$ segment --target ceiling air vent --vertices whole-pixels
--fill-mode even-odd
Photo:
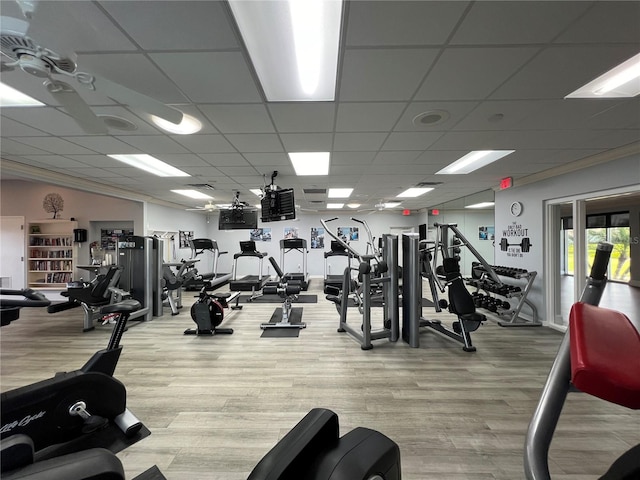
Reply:
[[[444,182],[421,182],[416,185],[418,187],[431,187],[435,186],[440,185]]]
[[[322,188],[306,188],[302,191],[306,194],[326,194],[327,190]]]
[[[316,204],[322,204],[326,202],[319,200],[318,200],[310,200],[309,203]]]

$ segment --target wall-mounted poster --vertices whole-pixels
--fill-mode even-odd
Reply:
[[[179,248],[190,248],[189,240],[192,240],[194,236],[194,232],[192,231],[179,231]]]
[[[296,227],[284,227],[284,239],[294,239],[298,238],[298,228]]]
[[[495,227],[493,226],[479,226],[479,240],[494,240],[495,238]]]
[[[358,227],[338,227],[337,235],[345,242],[354,241],[359,241],[359,231]]]
[[[262,228],[254,229],[250,230],[250,240],[258,242],[271,242],[271,227],[266,228]]]
[[[311,248],[314,249],[324,249],[324,238],[325,232],[323,227],[311,227],[311,232],[310,236]]]

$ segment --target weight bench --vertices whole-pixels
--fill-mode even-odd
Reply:
[[[268,282],[262,289],[264,295],[276,294],[283,299],[281,321],[273,323],[269,322],[260,324],[262,329],[275,328],[306,328],[306,324],[301,322],[292,323],[290,320],[292,317],[292,313],[299,313],[300,317],[302,309],[297,309],[299,312],[294,312],[292,308],[292,302],[302,290],[302,285],[300,280],[286,280],[285,275],[273,257],[269,257],[270,262],[278,276],[279,280],[275,282]]]

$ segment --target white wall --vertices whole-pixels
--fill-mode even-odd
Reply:
[[[495,264],[524,268],[538,273],[534,286],[528,298],[536,305],[540,319],[544,321],[546,306],[544,293],[546,272],[544,270],[544,201],[581,195],[628,186],[640,186],[640,156],[637,155],[602,164],[578,171],[558,176],[539,182],[496,192],[495,197],[496,244],[495,251]],[[510,247],[506,253],[500,250],[499,241],[510,228],[514,231],[518,227],[522,228],[521,234],[508,237],[509,243],[519,243],[524,236],[530,238],[532,246],[529,253],[521,253],[519,249]],[[524,205],[523,213],[518,217],[512,216],[509,211],[510,203],[520,201]],[[637,253],[632,251],[632,258],[638,258]]]
[[[54,192],[60,193],[66,202],[62,216],[66,219],[73,217],[78,221],[78,228],[86,228],[90,233],[86,249],[82,249],[80,263],[89,261],[89,243],[100,238],[91,238],[99,234],[99,227],[107,225],[115,227],[133,222],[135,235],[147,235],[154,232],[194,231],[194,238],[211,238],[217,240],[221,251],[229,251],[220,258],[218,272],[231,272],[234,253],[240,252],[239,241],[249,240],[249,230],[218,231],[218,213],[210,215],[148,203],[127,200],[33,182],[13,180],[6,180],[1,182],[1,215],[23,215],[27,222],[44,218],[49,215],[42,208],[42,200],[47,193]],[[257,248],[280,261],[279,241],[284,238],[284,227],[298,228],[300,238],[305,238],[310,248],[310,231],[312,227],[321,227],[320,218],[340,218],[328,224],[333,228],[355,226],[360,227],[360,239],[352,244],[357,251],[365,252],[367,238],[363,227],[349,218],[354,217],[366,220],[376,239],[394,227],[414,227],[417,233],[419,225],[425,223],[433,230],[433,221],[456,223],[463,233],[491,264],[494,251],[490,248],[491,242],[478,241],[478,225],[493,225],[493,214],[489,211],[465,211],[444,212],[438,217],[430,217],[425,213],[415,213],[409,216],[403,216],[400,211],[332,213],[322,214],[303,212],[293,221],[258,223],[259,228],[272,228],[271,242],[260,242]],[[324,249],[309,249],[308,260],[308,273],[314,276],[323,276],[325,266],[323,253],[330,249],[330,238],[326,236]],[[297,271],[303,257],[296,252],[289,252],[285,258],[284,271]],[[166,262],[190,258],[191,252],[188,248],[180,249],[178,240],[169,252],[173,258],[165,258]],[[238,276],[257,273],[257,263],[243,258],[238,264]],[[332,274],[342,271],[346,265],[345,258],[333,258],[327,262]],[[201,272],[211,271],[211,259],[204,255],[197,266]],[[468,275],[472,260],[463,248],[461,265]],[[269,261],[264,261],[264,273],[274,274]]]
[[[304,212],[297,215],[296,220],[263,223],[259,220],[257,228],[271,228],[271,242],[257,242],[257,249],[274,257],[280,264],[280,240],[284,238],[284,228],[298,228],[298,236],[307,240],[307,244],[309,251],[307,262],[309,276],[324,276],[324,252],[329,251],[331,238],[325,234],[325,249],[310,249],[310,232],[312,227],[321,228],[320,219],[340,218],[327,224],[331,228],[359,226],[359,240],[351,243],[354,248],[362,253],[366,251],[367,236],[362,225],[350,220],[350,216],[367,221],[374,237],[378,238],[384,233],[389,233],[391,227],[414,227],[416,232],[421,218],[418,214],[403,216],[399,211],[394,213],[384,212],[376,212],[370,215],[366,213],[340,214],[326,213],[320,214]],[[218,215],[214,214],[209,225],[209,236],[217,241],[220,249],[230,253],[221,257],[219,268],[221,272],[230,272],[232,267],[233,254],[240,252],[239,241],[249,240],[249,230],[218,231]],[[258,262],[250,258],[243,258],[238,261],[238,277],[250,274],[257,274]],[[302,255],[294,251],[286,254],[283,271],[288,272],[298,272],[298,263],[302,268]],[[340,274],[346,266],[346,258],[330,258],[327,263],[330,268],[332,274]],[[268,268],[271,275],[275,275],[269,263],[265,258],[263,272],[267,273]]]

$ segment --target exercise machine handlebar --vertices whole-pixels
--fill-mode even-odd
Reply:
[[[334,221],[338,219],[338,217],[334,217],[325,221],[324,219],[319,219],[326,233],[346,249],[353,256],[360,261],[364,260],[365,256],[362,255],[354,249],[337,235],[327,226],[327,222]],[[373,256],[370,256],[369,259],[373,258]]]
[[[22,299],[4,298],[0,298],[0,306],[5,307],[44,307],[50,305],[50,300],[45,297],[45,295],[32,289],[23,289],[19,290],[9,289],[0,289],[0,295],[15,296],[22,296]]]

